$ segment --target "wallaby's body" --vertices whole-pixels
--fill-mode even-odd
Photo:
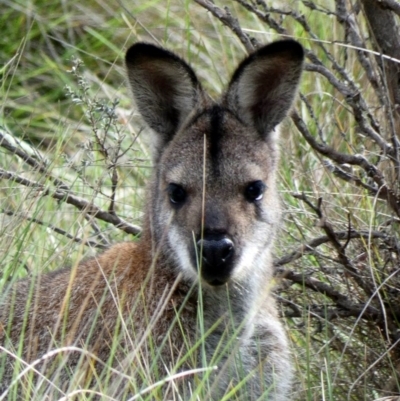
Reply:
[[[203,91],[192,69],[181,59],[169,52],[148,44],[138,43],[127,50],[126,63],[135,101],[145,121],[157,136],[154,158],[156,167],[150,190],[142,237],[138,242],[117,244],[101,255],[75,267],[37,277],[34,284],[28,280],[21,280],[6,297],[0,309],[0,345],[17,354],[23,335],[24,343],[18,354],[30,364],[58,346],[75,346],[89,351],[94,358],[71,349],[58,356],[45,357],[35,366],[52,384],[34,373],[31,383],[61,394],[77,388],[92,387],[100,391],[102,380],[109,380],[104,392],[120,398],[136,391],[135,386],[113,371],[107,376],[101,376],[104,362],[129,376],[148,365],[162,377],[192,368],[217,365],[219,369],[210,374],[202,399],[219,400],[237,385],[229,399],[286,401],[292,377],[287,339],[278,317],[273,297],[270,293],[272,272],[271,247],[279,221],[279,205],[275,182],[278,156],[276,127],[286,115],[294,98],[302,69],[303,53],[301,46],[294,41],[282,41],[262,48],[242,62],[234,74],[226,92],[219,102],[213,102]],[[175,390],[188,400],[204,376],[185,376],[175,383]],[[1,382],[4,391],[12,382],[15,359],[7,356]],[[18,384],[28,392],[29,380],[23,379]],[[147,382],[143,376],[134,383]],[[78,367],[82,375],[74,374]]]

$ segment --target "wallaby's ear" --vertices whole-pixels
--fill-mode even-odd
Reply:
[[[161,142],[158,146],[162,146],[171,139],[198,101],[202,95],[201,86],[194,72],[184,61],[174,54],[151,44],[143,43],[136,43],[128,49],[125,59],[128,76],[136,105],[147,124],[160,136]]]
[[[232,78],[224,99],[228,107],[233,111],[247,124],[252,126],[265,138],[283,119],[289,111],[296,94],[303,66],[304,51],[301,45],[293,40],[285,40],[272,43],[261,48],[247,58],[239,65]]]

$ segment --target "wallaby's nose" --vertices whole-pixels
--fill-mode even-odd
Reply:
[[[228,238],[219,234],[209,234],[197,242],[198,255],[201,255],[201,273],[203,278],[211,285],[221,285],[228,281],[233,267],[234,245],[232,241]]]

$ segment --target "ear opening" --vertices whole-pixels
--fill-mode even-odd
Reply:
[[[247,124],[254,127],[264,138],[284,119],[291,107],[296,94],[303,68],[304,50],[298,42],[291,40],[284,40],[275,42],[261,48],[244,60],[234,73],[225,95],[224,100],[228,107]]]
[[[128,76],[134,99],[140,113],[149,127],[153,129],[159,137],[160,146],[170,141],[181,125],[199,101],[202,95],[202,88],[195,74],[189,65],[173,53],[148,43],[136,43],[127,50],[125,60]]]

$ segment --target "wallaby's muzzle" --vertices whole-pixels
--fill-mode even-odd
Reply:
[[[233,261],[235,252],[233,243],[226,235],[220,234],[209,234],[197,241],[197,253],[199,256],[199,264],[202,278],[210,284],[215,286],[225,284],[229,279],[234,266]]]

